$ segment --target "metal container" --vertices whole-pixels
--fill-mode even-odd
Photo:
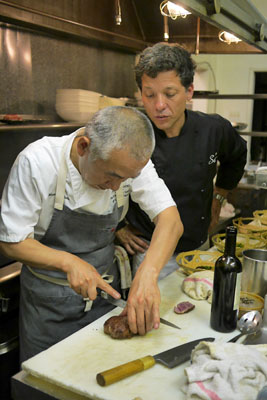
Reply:
[[[267,250],[261,249],[251,249],[243,251],[243,268],[241,286],[241,290],[247,292],[254,293],[264,298],[267,293]]]
[[[258,167],[255,174],[256,181],[256,185],[261,188],[266,189],[267,189],[267,167]]]

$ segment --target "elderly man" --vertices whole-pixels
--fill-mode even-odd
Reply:
[[[183,230],[176,206],[162,180],[158,177],[150,160],[154,145],[153,129],[147,117],[134,109],[126,107],[108,107],[98,112],[88,124],[70,135],[56,138],[45,137],[31,144],[19,154],[13,166],[3,193],[0,224],[0,248],[4,255],[23,262],[21,277],[20,338],[21,361],[33,356],[103,315],[111,309],[104,299],[97,296],[97,287],[115,298],[120,298],[118,269],[113,261],[114,251],[114,232],[127,204],[129,194],[147,213],[156,227],[147,256],[132,283],[126,309],[130,329],[135,333],[144,334],[148,331],[159,326],[159,314],[160,294],[157,283],[158,275],[172,253]],[[93,305],[88,312],[85,298],[93,299]],[[112,286],[104,279],[105,275],[113,276]]]
[[[162,277],[177,269],[176,257],[179,252],[200,249],[204,250],[209,247],[208,232],[213,230],[218,222],[221,206],[229,191],[236,187],[243,174],[246,158],[246,142],[234,129],[229,121],[216,114],[211,115],[194,111],[186,110],[186,103],[192,99],[194,89],[193,82],[195,66],[189,52],[177,44],[159,43],[143,51],[135,68],[136,80],[141,91],[143,103],[147,114],[153,123],[156,141],[155,149],[152,156],[152,160],[159,175],[167,185],[178,207],[184,227],[184,233],[175,250],[174,254],[160,275]],[[133,269],[137,269],[144,256],[154,230],[154,225],[142,211],[137,203],[133,201],[130,206],[127,216],[128,225],[117,232],[117,236],[130,254],[134,254],[133,261]],[[213,181],[216,175],[215,186]]]

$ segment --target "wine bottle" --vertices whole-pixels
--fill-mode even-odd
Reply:
[[[211,309],[210,324],[214,330],[222,332],[230,332],[236,329],[238,316],[240,296],[241,282],[242,266],[240,260],[235,255],[237,230],[233,225],[226,228],[226,236],[224,254],[216,260],[215,265],[213,287],[213,292]]]

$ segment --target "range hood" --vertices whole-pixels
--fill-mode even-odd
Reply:
[[[250,0],[172,0],[172,2],[184,7],[186,9],[202,20],[212,25],[221,30],[225,30],[235,35],[245,42],[256,47],[263,52],[267,54],[267,20],[257,9]]]
[[[117,48],[124,51],[135,53],[154,43],[164,40],[164,27],[168,23],[169,35],[169,42],[177,42],[185,46],[191,53],[238,54],[262,54],[267,53],[267,21],[250,0],[171,0],[176,4],[180,5],[193,13],[185,18],[179,18],[175,21],[167,17],[163,17],[160,12],[161,0],[74,0],[70,1],[60,0],[55,1],[31,0],[0,0],[0,27],[10,26],[21,27],[34,30],[41,33],[67,37],[93,45]],[[226,30],[238,36],[243,41],[236,44],[229,45],[220,41],[218,37],[219,30]],[[116,5],[120,2],[120,13],[121,23],[116,25]]]

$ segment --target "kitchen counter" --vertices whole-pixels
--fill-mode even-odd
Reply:
[[[236,335],[238,331],[227,334],[216,332],[209,327],[210,305],[206,300],[198,301],[189,298],[180,288],[185,275],[181,271],[176,271],[159,282],[162,299],[160,311],[162,317],[180,326],[181,331],[161,324],[159,330],[154,330],[143,337],[136,336],[128,340],[116,341],[103,333],[103,322],[111,316],[120,314],[121,309],[116,308],[96,321],[36,356],[26,361],[23,365],[23,371],[12,378],[12,391],[14,400],[38,400],[43,399],[80,400],[84,399],[99,400],[117,400],[121,398],[128,400],[139,398],[143,400],[162,400],[166,395],[168,389],[168,400],[184,400],[185,396],[181,389],[185,382],[184,368],[191,364],[187,362],[173,369],[169,369],[159,364],[147,370],[107,387],[101,387],[96,382],[96,373],[149,354],[155,354],[192,340],[205,337],[213,337],[220,341],[226,341]],[[173,308],[177,303],[190,300],[196,306],[194,310],[188,314],[178,315],[174,313]]]

